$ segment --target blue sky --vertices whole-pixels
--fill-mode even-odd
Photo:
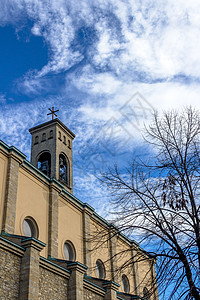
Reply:
[[[148,155],[148,149],[142,143],[142,131],[144,122],[148,124],[152,109],[164,110],[174,108],[179,109],[188,104],[199,108],[200,88],[200,7],[198,1],[146,0],[107,0],[83,1],[61,0],[0,0],[0,107],[1,111],[0,126],[0,138],[10,145],[14,145],[30,158],[30,137],[28,129],[37,124],[50,120],[46,115],[50,106],[60,109],[59,118],[77,135],[74,144],[74,175],[75,195],[94,206],[100,214],[105,214],[107,200],[106,191],[100,185],[96,178],[100,170],[117,162],[122,166],[136,154]]]

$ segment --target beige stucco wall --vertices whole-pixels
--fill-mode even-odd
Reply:
[[[3,211],[4,205],[5,193],[6,185],[7,171],[7,167],[8,161],[7,157],[0,153],[0,230],[2,230],[2,225]]]
[[[68,240],[73,243],[74,246],[76,251],[76,260],[82,263],[83,263],[83,240],[82,219],[82,212],[77,209],[64,199],[60,197],[59,199],[58,216],[58,258],[63,259],[65,259],[64,252],[64,243]]]
[[[117,255],[117,266],[119,269],[122,265],[127,263],[127,261],[130,261],[132,255],[131,254],[131,250],[129,245],[125,242],[118,238],[117,241],[116,251]],[[118,278],[118,282],[120,285],[119,291],[122,292],[124,292],[122,286],[122,276],[123,274],[126,275],[129,281],[130,288],[130,292],[132,292],[133,293],[135,289],[134,283],[133,270],[133,266],[131,265],[126,266],[128,267],[123,268],[119,274]]]
[[[24,218],[28,216],[32,217],[38,225],[39,233],[38,239],[48,245],[49,208],[49,186],[43,182],[39,180],[39,178],[32,175],[22,166],[19,167],[18,185],[16,209],[15,230],[15,234],[20,235],[24,235],[22,225]],[[76,250],[76,260],[83,263],[83,228],[82,211],[76,204],[72,205],[72,200],[65,198],[68,196],[60,196],[58,206],[58,258],[65,259],[63,248],[65,240],[68,240],[72,242]],[[106,279],[111,280],[111,271],[110,252],[108,238],[108,234],[107,234],[104,241],[101,237],[101,247],[96,246],[96,241],[91,241],[91,249],[95,250],[91,252],[92,276],[97,277],[95,267],[97,259],[104,261],[106,272]],[[8,159],[4,154],[0,153],[0,228],[1,230],[5,195]],[[138,272],[139,280],[141,282],[141,295],[144,286],[149,287],[152,278],[151,272],[149,272],[146,277],[147,270],[150,270],[150,262],[148,258],[138,263]],[[97,220],[96,216],[91,216],[90,225],[90,232],[92,237],[94,237],[96,232],[105,232],[106,228],[101,221]],[[121,285],[121,277],[123,273],[128,277],[130,285],[130,291],[134,291],[134,283],[133,268],[131,267],[123,270],[118,279],[118,283]],[[118,253],[131,248],[127,241],[120,236],[117,241],[116,252]],[[117,263],[119,267],[131,257],[131,250],[123,255],[118,257]],[[48,246],[42,250],[41,255],[47,258]],[[122,285],[120,287],[119,291],[122,291]]]
[[[23,235],[23,230],[22,226],[24,218],[28,216],[32,217],[36,222],[38,226],[39,232],[38,239],[46,244],[48,243],[48,208],[49,196],[48,187],[37,179],[21,168],[20,168],[19,172],[18,187],[18,191],[16,211],[15,234]],[[47,247],[45,247],[41,253],[42,256],[47,257]]]
[[[90,235],[91,233],[91,248],[92,250],[91,255],[92,271],[92,275],[93,277],[97,277],[96,268],[95,270],[96,262],[99,258],[104,264],[106,272],[106,279],[109,280],[111,279],[111,275],[110,256],[109,247],[108,236],[106,233],[105,228],[93,220],[91,220]],[[103,236],[101,236],[101,231],[103,234]]]

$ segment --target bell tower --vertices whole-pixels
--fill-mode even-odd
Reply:
[[[29,130],[32,136],[31,157],[31,163],[37,168],[50,178],[54,178],[62,183],[69,192],[73,194],[73,165],[72,146],[73,140],[75,137],[74,133],[67,128],[58,118],[54,119],[52,113],[52,120],[34,127]]]

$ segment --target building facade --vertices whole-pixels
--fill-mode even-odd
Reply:
[[[55,119],[30,129],[32,137],[31,163],[27,160],[25,155],[13,146],[9,146],[0,140],[0,225],[1,229],[0,244],[0,299],[41,299],[100,300],[135,299],[158,300],[158,294],[155,283],[156,277],[153,259],[134,242],[118,232],[118,230],[98,215],[90,205],[82,202],[73,195],[73,140],[75,136],[59,119]],[[131,262],[126,268],[120,269],[127,261]]]

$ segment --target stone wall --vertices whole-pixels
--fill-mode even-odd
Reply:
[[[0,299],[3,300],[17,300],[18,298],[19,288],[19,284],[20,268],[21,258],[14,254],[7,251],[3,249],[0,249],[0,287],[1,285],[0,292]]]
[[[104,298],[104,297],[97,294],[93,292],[92,291],[85,288],[84,291],[84,300],[103,300]]]
[[[86,267],[77,262],[69,264],[66,270],[66,263],[58,260],[52,261],[39,256],[42,246],[40,241],[28,238],[21,241],[21,246],[5,238],[0,236],[0,300],[15,300],[19,299],[24,300],[30,299],[47,300],[70,300],[74,299],[91,300],[116,300],[116,287],[112,287],[117,284],[110,282],[103,282],[104,287],[102,287],[102,281],[98,282],[100,285],[90,282],[93,278],[84,279],[84,274],[86,270]],[[75,280],[75,286],[72,285]],[[38,272],[35,271],[38,267]]]
[[[54,299],[59,300],[67,300],[67,288],[68,280],[65,278],[45,269],[41,267],[40,268],[39,290],[39,300],[50,300]]]

